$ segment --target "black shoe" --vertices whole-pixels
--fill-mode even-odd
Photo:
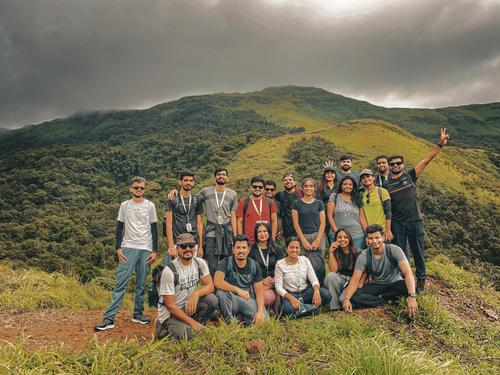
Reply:
[[[426,279],[419,279],[417,280],[416,289],[416,293],[419,294],[423,293],[425,290],[425,285]]]
[[[103,331],[114,328],[115,327],[114,322],[115,321],[109,318],[104,318],[102,322],[95,326],[94,329],[96,331]]]
[[[135,314],[132,320],[135,323],[144,324],[142,325],[148,324],[151,322],[151,318],[148,316],[144,314]]]

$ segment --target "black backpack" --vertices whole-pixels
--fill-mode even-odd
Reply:
[[[174,289],[179,283],[179,274],[176,268],[172,262],[169,262],[166,266],[161,264],[154,268],[152,272],[152,280],[148,287],[148,303],[149,307],[155,307],[164,305],[164,303],[160,301],[158,290],[158,287],[160,283],[162,273],[165,268],[166,267],[170,268],[174,276]],[[195,256],[193,260],[196,264],[198,268],[199,279],[201,280],[202,276],[201,268],[199,262]]]
[[[399,269],[398,261],[393,256],[391,248],[392,248],[390,244],[384,244],[385,248],[385,253],[390,262],[394,267]],[[367,248],[366,259],[366,272],[371,275],[373,271],[372,268],[372,256],[373,256],[371,248]]]

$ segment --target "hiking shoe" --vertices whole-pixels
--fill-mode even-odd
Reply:
[[[426,280],[424,279],[419,279],[417,280],[416,289],[416,293],[419,294],[423,293],[425,290],[425,286]]]
[[[151,318],[148,316],[144,314],[135,314],[132,320],[135,323],[144,324],[142,325],[148,324],[151,322]]]
[[[114,322],[115,321],[109,318],[104,318],[102,322],[96,325],[94,328],[95,331],[103,331],[114,328],[115,327]]]

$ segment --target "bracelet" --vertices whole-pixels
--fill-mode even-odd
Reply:
[[[442,145],[439,143],[436,144],[441,148],[445,147],[443,146],[445,145]]]

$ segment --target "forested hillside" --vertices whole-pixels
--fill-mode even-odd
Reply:
[[[439,127],[449,127],[451,143],[425,172],[419,184],[426,223],[430,254],[446,253],[457,263],[479,272],[492,282],[500,263],[497,246],[500,237],[498,228],[498,144],[500,129],[500,104],[477,105],[430,110],[424,109],[386,109],[314,88],[282,87],[246,94],[219,94],[184,98],[140,111],[115,111],[80,114],[6,133],[0,137],[0,178],[3,188],[0,193],[0,260],[7,260],[17,267],[35,266],[47,271],[74,272],[85,282],[100,275],[102,270],[114,266],[114,226],[119,202],[127,197],[126,180],[133,175],[143,175],[150,181],[148,195],[157,205],[159,216],[163,211],[166,192],[175,185],[176,173],[186,168],[195,170],[199,183],[211,184],[213,168],[220,165],[228,166],[230,173],[230,184],[240,192],[245,192],[249,177],[259,174],[279,181],[285,170],[293,170],[300,176],[319,175],[321,162],[348,151],[354,154],[354,169],[358,170],[371,164],[378,153],[404,153],[410,166],[423,158],[435,140]]]

